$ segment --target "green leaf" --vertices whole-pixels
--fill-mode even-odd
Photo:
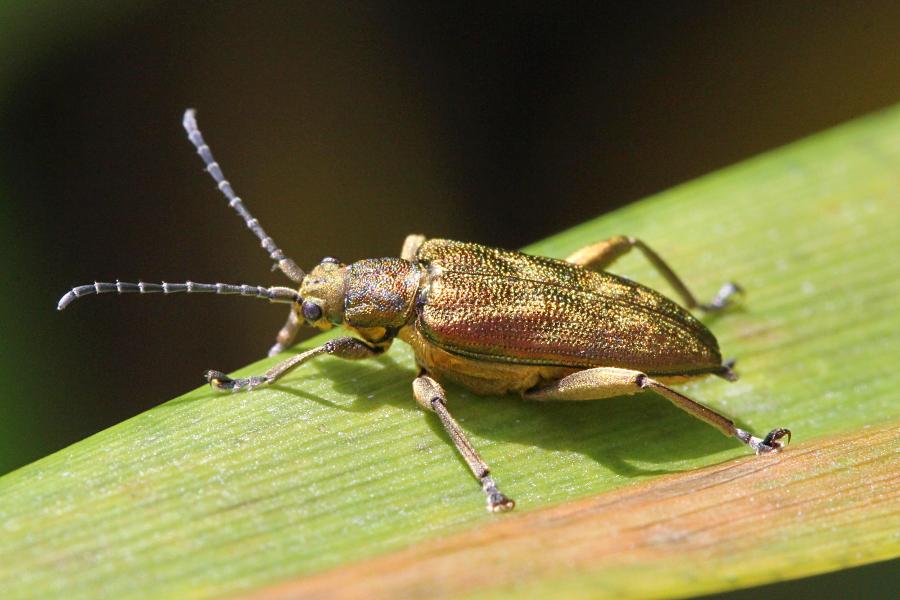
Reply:
[[[0,586],[6,598],[94,598],[209,597],[255,591],[282,581],[353,573],[353,561],[374,560],[408,548],[433,548],[438,538],[454,535],[475,547],[489,541],[473,533],[529,523],[536,535],[556,510],[597,504],[630,490],[660,489],[719,469],[718,465],[746,455],[748,450],[651,394],[581,403],[525,403],[513,397],[483,398],[449,385],[450,406],[506,492],[519,502],[514,515],[488,515],[481,493],[434,417],[416,409],[409,386],[415,370],[410,350],[398,342],[384,358],[355,364],[325,357],[302,367],[272,388],[224,396],[199,388],[0,479]],[[585,244],[620,233],[640,237],[664,257],[700,297],[712,296],[723,281],[736,280],[749,292],[741,308],[707,320],[727,356],[737,357],[741,380],[732,384],[713,378],[680,386],[683,392],[733,417],[745,428],[762,434],[777,425],[792,428],[797,444],[778,457],[743,458],[740,469],[770,471],[764,492],[775,496],[799,480],[804,457],[829,447],[825,435],[875,444],[877,457],[896,452],[896,429],[883,429],[900,421],[898,393],[900,262],[900,108],[893,108],[660,194],[532,246],[529,251],[561,257]],[[755,556],[751,573],[728,545],[712,535],[701,556],[717,556],[715,574],[698,566],[698,555],[685,551],[704,530],[684,528],[684,542],[664,537],[665,568],[650,557],[634,566],[643,594],[686,595],[763,583],[898,556],[897,514],[846,490],[848,476],[879,500],[898,496],[891,472],[830,468],[817,462],[822,489],[835,489],[835,509],[805,512],[802,496],[787,508],[768,501],[759,511],[791,510],[789,524],[805,532],[796,543],[767,546]],[[496,580],[488,578],[478,592],[487,595],[514,580],[540,596],[561,587],[574,596],[624,593],[630,584],[584,562],[566,562],[563,547],[535,544],[533,551],[562,566],[556,574],[523,568],[516,552],[493,557]],[[613,270],[669,293],[664,283],[639,256],[627,256]],[[428,570],[412,570],[404,592],[432,592]],[[713,486],[727,515],[727,494],[743,485],[739,477]],[[866,522],[865,551],[844,542]],[[770,540],[764,517],[744,542]],[[259,373],[276,361],[266,359],[239,372]],[[848,502],[861,521],[845,521],[840,507]],[[601,534],[597,520],[587,519],[583,535]],[[858,443],[848,455],[865,465]],[[108,393],[127,403],[127,389]],[[474,591],[458,585],[450,596]]]
[[[495,598],[520,596],[566,598],[681,596],[815,573],[840,567],[848,555],[857,561],[888,557],[892,545],[883,543],[900,528],[900,490],[888,486],[896,477],[896,457],[900,427],[894,425],[823,439],[794,448],[790,459],[763,462],[751,456],[710,467],[657,478],[639,485],[560,504],[418,544],[408,548],[265,589],[249,598],[272,600],[300,598],[366,598],[376,589],[382,597],[432,598],[437,588],[443,597]],[[814,592],[807,583],[806,596]],[[882,486],[885,493],[872,493]]]

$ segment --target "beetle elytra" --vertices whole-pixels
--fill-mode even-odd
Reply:
[[[720,310],[740,288],[727,283],[709,304],[701,304],[668,265],[646,243],[622,235],[580,249],[563,261],[471,244],[409,235],[398,258],[365,259],[347,265],[327,256],[307,274],[275,244],[235,194],[198,129],[193,110],[187,110],[182,125],[218,187],[280,270],[298,287],[186,283],[96,283],[74,287],[57,303],[60,311],[81,296],[108,293],[205,293],[246,295],[291,305],[288,317],[268,355],[273,356],[290,346],[303,323],[325,330],[341,325],[352,333],[283,360],[261,375],[235,379],[213,369],[203,374],[211,386],[219,390],[248,390],[274,382],[310,359],[326,354],[351,361],[379,356],[398,338],[412,347],[420,370],[412,385],[414,398],[423,409],[435,413],[486,494],[488,510],[496,512],[513,509],[515,502],[500,492],[489,468],[450,413],[442,381],[454,382],[480,394],[518,393],[527,400],[593,400],[652,390],[683,410],[763,454],[780,451],[792,432],[778,427],[761,439],[735,426],[730,419],[670,388],[669,383],[711,374],[733,381],[736,377],[729,362],[723,362],[715,336],[687,309]],[[634,248],[640,251],[678,293],[684,308],[650,288],[604,271],[618,258]]]

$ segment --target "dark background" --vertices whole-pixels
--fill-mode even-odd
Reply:
[[[285,308],[254,300],[205,297],[89,298],[58,314],[54,304],[70,286],[97,280],[285,283],[205,174],[180,126],[181,114],[187,106],[197,107],[200,125],[239,194],[273,237],[306,269],[328,253],[348,261],[367,256],[396,255],[406,232],[417,232],[516,248],[650,194],[900,100],[900,3],[840,2],[655,4],[414,8],[394,2],[325,8],[303,3],[79,3],[21,2],[0,7],[0,230],[3,247],[0,473],[13,469],[197,386],[205,368],[231,370],[264,356],[285,316]]]

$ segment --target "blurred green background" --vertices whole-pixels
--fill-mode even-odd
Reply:
[[[515,248],[649,194],[900,100],[900,5],[894,2],[696,3],[673,5],[638,3],[610,7],[526,5],[419,7],[390,2],[322,7],[311,3],[145,2],[119,3],[5,2],[0,6],[0,220],[4,242],[0,377],[0,473],[16,468],[200,384],[204,368],[231,370],[264,356],[285,316],[284,308],[250,300],[207,297],[89,298],[58,314],[54,304],[70,286],[96,280],[282,283],[257,243],[215,190],[180,128],[182,111],[196,106],[200,125],[239,194],[277,242],[305,268],[329,254],[345,259],[396,254],[406,232],[416,232]],[[133,405],[110,405],[102,389],[131,389]]]

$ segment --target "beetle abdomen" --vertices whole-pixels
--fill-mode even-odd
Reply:
[[[610,366],[640,370],[650,374],[688,374],[715,371],[721,367],[721,358],[715,337],[685,309],[650,289],[612,274],[594,272],[562,261],[445,240],[432,240],[423,245],[416,257],[429,274],[419,305],[417,328],[432,344],[455,354],[491,361],[582,368]]]

